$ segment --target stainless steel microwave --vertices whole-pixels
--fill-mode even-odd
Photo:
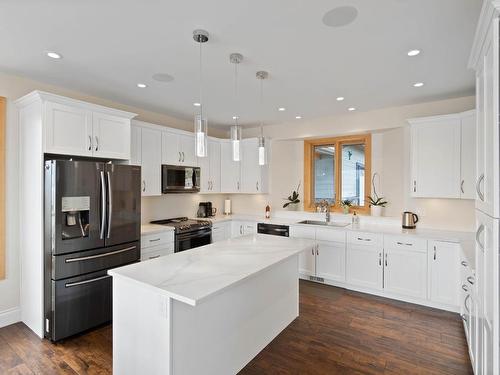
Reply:
[[[194,167],[167,165],[162,165],[162,194],[177,193],[196,193],[200,191],[200,167]]]

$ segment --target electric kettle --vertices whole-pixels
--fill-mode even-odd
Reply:
[[[416,228],[416,224],[419,220],[417,215],[414,213],[408,211],[404,211],[402,215],[402,227],[405,229],[414,229]]]

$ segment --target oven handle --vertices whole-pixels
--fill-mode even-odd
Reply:
[[[104,275],[106,276],[103,276],[91,279],[78,282],[68,283],[64,284],[66,288],[73,287],[90,283],[105,279],[112,277],[108,275]]]
[[[65,260],[65,263],[69,263],[94,259],[98,258],[105,257],[128,251],[135,249],[136,249],[136,246],[131,246],[133,247],[129,247],[122,249],[110,252],[103,254],[99,254],[90,256],[74,258],[70,258]]]

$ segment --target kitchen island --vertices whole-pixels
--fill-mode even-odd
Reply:
[[[298,285],[298,254],[315,245],[309,240],[270,236],[255,234],[225,241],[108,271],[113,278],[113,369],[115,374],[207,374],[235,374],[242,368],[299,315]]]

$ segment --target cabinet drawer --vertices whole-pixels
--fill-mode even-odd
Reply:
[[[349,232],[347,235],[347,242],[351,244],[369,246],[374,246],[383,247],[383,235],[381,234],[366,232]]]
[[[407,236],[384,235],[384,248],[388,250],[407,250],[412,251],[427,252],[427,240],[419,238]]]
[[[174,253],[174,243],[168,243],[168,244],[149,247],[150,248],[145,248],[141,249],[141,261],[158,258],[159,257],[167,255]]]
[[[314,228],[302,226],[290,226],[290,237],[297,238],[311,239],[315,239],[316,229]]]
[[[324,228],[316,228],[316,240],[322,241],[339,242],[345,243],[346,239],[346,232],[344,231],[332,229]]]
[[[174,242],[174,232],[172,231],[169,231],[165,232],[160,232],[158,233],[145,235],[141,236],[141,249],[149,248],[150,247],[168,244]]]

